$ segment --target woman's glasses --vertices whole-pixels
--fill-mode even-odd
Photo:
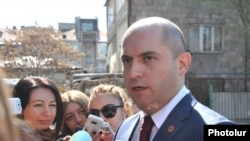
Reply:
[[[122,107],[124,106],[122,105],[118,105],[118,106],[111,104],[107,104],[109,105],[105,105],[101,110],[95,109],[90,109],[89,114],[96,115],[96,116],[100,116],[100,112],[102,112],[103,116],[106,118],[111,118],[115,116],[116,114],[117,108]]]

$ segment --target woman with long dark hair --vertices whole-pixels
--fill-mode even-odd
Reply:
[[[63,112],[62,106],[62,102],[59,91],[56,85],[50,80],[44,77],[38,77],[28,76],[21,79],[15,86],[13,90],[13,97],[17,97],[21,99],[22,113],[17,117],[19,117],[29,124],[33,128],[34,128],[36,133],[45,141],[49,141],[56,140],[56,138],[59,133],[62,122]]]

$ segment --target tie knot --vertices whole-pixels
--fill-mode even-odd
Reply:
[[[145,116],[144,119],[143,124],[145,124],[149,125],[154,124],[152,119],[151,116]]]

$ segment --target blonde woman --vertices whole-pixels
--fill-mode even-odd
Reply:
[[[91,114],[103,118],[105,122],[108,122],[111,126],[112,129],[116,132],[117,129],[119,125],[124,119],[133,114],[132,106],[130,98],[127,95],[126,91],[122,87],[114,85],[108,84],[101,84],[99,85],[94,87],[91,92],[90,94],[89,107],[88,105],[89,110],[89,114]],[[102,134],[93,140],[98,141],[111,141],[113,137],[113,134]]]

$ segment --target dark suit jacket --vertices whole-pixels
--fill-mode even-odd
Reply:
[[[153,141],[203,141],[204,135],[204,125],[229,124],[235,124],[229,120],[225,117],[209,108],[203,105],[194,98],[191,94],[187,94],[176,106],[165,121],[156,134]],[[135,129],[138,125],[140,120],[140,114],[138,113],[131,116],[124,120],[121,124],[117,131],[113,141],[119,141],[117,140],[126,141],[131,141],[132,135]]]

